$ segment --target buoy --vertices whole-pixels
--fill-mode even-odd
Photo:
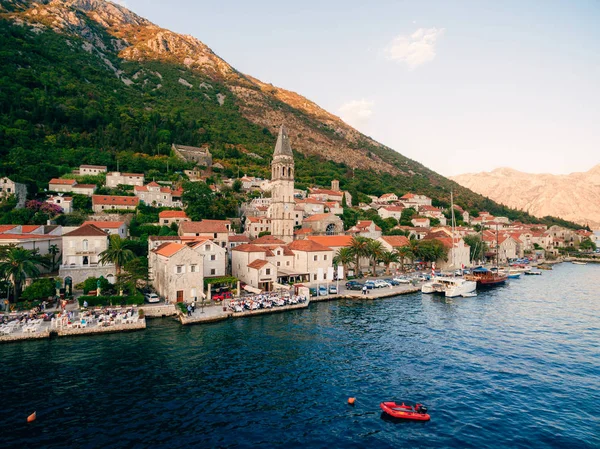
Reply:
[[[32,414],[27,417],[27,421],[28,423],[32,422],[36,420],[36,414],[35,410]]]
[[[348,399],[348,404],[353,405],[354,405],[356,398],[352,397]]]

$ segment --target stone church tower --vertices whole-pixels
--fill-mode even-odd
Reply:
[[[295,205],[294,196],[294,163],[292,150],[289,141],[285,126],[283,124],[280,129],[274,152],[273,159],[271,164],[272,172],[272,200],[269,211],[269,215],[271,219],[271,235],[286,242],[292,242],[294,234],[294,209]]]

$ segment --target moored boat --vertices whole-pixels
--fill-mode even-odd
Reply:
[[[542,275],[542,272],[538,271],[527,271],[523,273],[526,275]]]
[[[380,403],[380,408],[388,415],[395,418],[401,419],[421,421],[426,421],[430,420],[430,416],[427,412],[427,407],[418,403],[413,406],[404,402],[393,402],[384,402]]]
[[[476,282],[479,286],[493,286],[505,283],[508,278],[508,275],[496,271],[496,272],[490,270],[484,267],[478,267],[470,271],[472,273],[469,275],[465,275],[464,278],[470,281]]]
[[[579,265],[587,265],[587,262],[577,261],[574,260],[570,263],[574,264]]]
[[[456,297],[471,293],[475,291],[477,285],[476,283],[463,278],[435,276],[432,280],[422,285],[421,289],[422,293],[441,293],[448,297]]]

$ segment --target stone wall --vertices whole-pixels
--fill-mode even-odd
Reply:
[[[176,308],[174,304],[168,304],[170,305],[151,306],[153,305],[140,306],[139,309],[143,309],[145,318],[153,318],[167,316],[172,316],[177,314]]]

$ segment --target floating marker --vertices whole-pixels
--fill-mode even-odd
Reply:
[[[27,417],[27,422],[29,423],[35,421],[37,416],[36,417],[36,413],[35,410],[32,414]]]
[[[348,404],[353,405],[354,405],[356,398],[352,397],[348,399]]]

